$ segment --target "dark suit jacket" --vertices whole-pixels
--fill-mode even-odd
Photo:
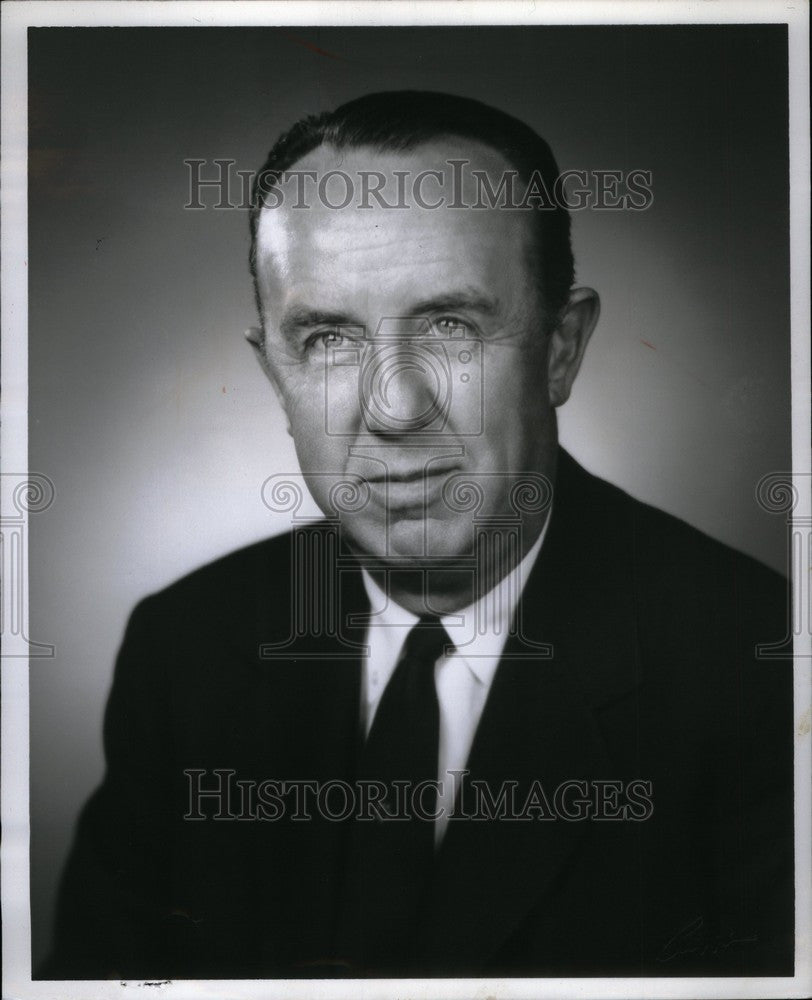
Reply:
[[[562,452],[550,528],[521,602],[522,630],[531,643],[552,643],[552,658],[512,658],[522,643],[511,638],[494,681],[469,760],[471,776],[491,783],[541,781],[547,793],[566,780],[651,781],[652,815],[643,821],[451,821],[414,936],[412,976],[791,975],[793,970],[792,717],[791,667],[787,661],[755,659],[755,646],[787,635],[787,582],[764,567],[586,473]],[[261,645],[286,641],[291,629],[291,554],[304,535],[295,533],[236,551],[141,602],[132,615],[118,660],[105,722],[106,778],[84,809],[61,889],[54,954],[41,976],[57,978],[273,978],[341,975],[334,964],[347,824],[239,819],[183,820],[190,807],[188,769],[202,769],[211,788],[214,769],[232,769],[237,779],[352,779],[358,726],[360,659],[341,638],[299,636],[282,657],[262,658]],[[358,570],[342,574],[342,612],[367,608]]]

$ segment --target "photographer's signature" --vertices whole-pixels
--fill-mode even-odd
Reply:
[[[706,930],[703,916],[697,916],[675,933],[667,942],[656,959],[664,963],[680,957],[691,955],[705,956],[718,954],[735,945],[755,944],[758,940],[757,935],[737,936],[734,931],[729,930],[713,935]]]

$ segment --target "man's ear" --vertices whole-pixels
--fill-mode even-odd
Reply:
[[[243,334],[251,346],[260,366],[270,382],[287,420],[287,432],[291,433],[290,421],[287,416],[287,409],[284,398],[275,374],[272,369],[267,356],[264,330],[260,327],[248,327]]]
[[[263,329],[261,327],[253,326],[246,329],[244,332],[245,339],[249,342],[260,365],[267,376],[272,379],[269,368],[265,352],[265,338]]]
[[[567,401],[590,337],[597,323],[600,311],[600,301],[596,292],[588,288],[575,288],[572,292],[557,324],[551,334],[548,352],[548,392],[550,403],[553,407],[558,407]]]

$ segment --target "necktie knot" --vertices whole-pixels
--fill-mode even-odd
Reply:
[[[403,649],[402,658],[406,660],[418,661],[429,666],[433,667],[437,659],[447,651],[449,647],[454,648],[446,630],[437,616],[429,615],[423,615],[411,629],[406,639]]]

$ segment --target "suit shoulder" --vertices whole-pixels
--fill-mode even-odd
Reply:
[[[269,569],[280,570],[289,562],[291,533],[286,533],[253,543],[225,554],[185,574],[155,593],[152,597],[170,599],[193,593],[201,594],[211,590],[221,593],[224,587],[240,586],[242,582],[255,579],[259,575],[265,575]]]
[[[715,539],[677,517],[630,496],[624,490],[584,471],[568,455],[564,466],[565,480],[561,506],[569,508],[562,515],[567,524],[566,537],[579,539],[571,548],[579,554],[575,574],[588,575],[595,580],[612,580],[619,593],[633,596],[639,628],[645,633],[666,634],[679,630],[684,637],[736,632],[744,642],[777,640],[785,632],[788,613],[788,584],[784,577],[755,559]]]
[[[297,543],[315,527],[309,526],[266,539],[225,554],[183,576],[139,601],[129,618],[122,649],[147,649],[150,661],[173,660],[175,664],[195,662],[198,670],[203,662],[216,660],[227,649],[241,651],[242,659],[255,657],[258,643],[275,641],[287,635],[291,626],[291,602],[294,589],[293,569]]]
[[[671,576],[675,585],[681,584],[695,591],[716,590],[722,583],[734,588],[742,599],[749,593],[752,598],[785,595],[787,583],[783,576],[755,558],[713,537],[673,515],[627,496],[631,532],[639,564],[661,579]]]
[[[693,588],[702,588],[705,584],[718,582],[718,574],[732,575],[743,584],[763,591],[786,590],[786,581],[784,577],[758,560],[716,539],[678,517],[632,496],[621,488],[584,472],[591,481],[588,495],[593,514],[598,514],[610,533],[614,526],[623,546],[632,552],[637,563],[648,568],[662,580],[671,575],[688,579]],[[702,574],[711,574],[709,579]]]
[[[181,626],[191,617],[198,623],[204,622],[208,614],[219,620],[243,617],[258,601],[269,602],[288,593],[290,584],[291,553],[296,532],[288,532],[237,549],[195,569],[142,599],[135,608],[133,617],[154,616],[173,619]]]

